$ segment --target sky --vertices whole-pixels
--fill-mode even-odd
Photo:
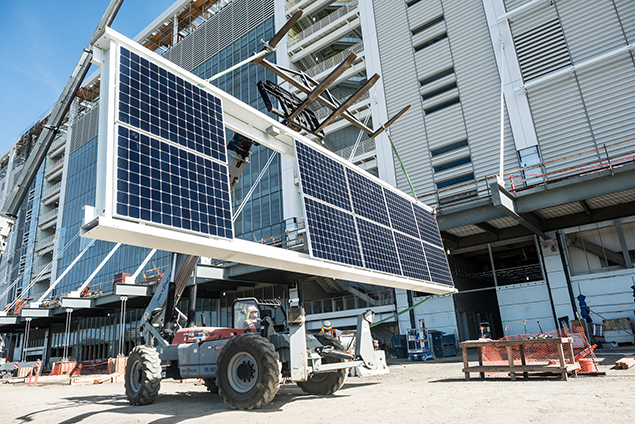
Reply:
[[[18,1],[0,0],[0,34],[3,41],[0,45],[0,154],[6,151],[26,129],[30,126],[57,101],[73,70],[109,4],[109,0],[44,0]],[[130,38],[134,37],[172,4],[176,0],[124,0],[111,28]],[[87,75],[92,74],[92,68]]]

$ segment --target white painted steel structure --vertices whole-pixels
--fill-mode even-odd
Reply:
[[[117,101],[117,86],[118,48],[122,46],[172,72],[189,82],[206,90],[222,100],[225,127],[244,135],[290,158],[294,158],[293,141],[299,139],[306,143],[313,143],[285,126],[197,77],[112,30],[108,29],[103,37],[96,43],[95,60],[102,68],[99,146],[97,178],[98,183],[95,208],[87,206],[82,236],[86,237],[175,252],[307,274],[349,280],[384,286],[415,290],[437,294],[454,293],[454,288],[439,284],[354,268],[313,259],[306,254],[237,239],[230,240],[201,236],[185,232],[138,223],[113,217],[113,197],[115,181],[115,105]],[[277,129],[275,137],[271,136],[274,132],[266,130],[272,127]],[[369,175],[379,183],[388,187],[386,183]],[[316,145],[327,155],[333,154]]]

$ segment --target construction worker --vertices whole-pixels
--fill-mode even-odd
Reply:
[[[330,321],[323,321],[321,331],[319,332],[324,333],[330,335],[335,338],[337,338],[337,330],[334,329]]]
[[[248,307],[247,313],[247,317],[244,323],[243,328],[245,332],[259,332],[261,327],[261,321],[259,317],[259,309],[253,305]]]

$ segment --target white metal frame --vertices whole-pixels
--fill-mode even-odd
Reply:
[[[97,173],[97,181],[104,182],[98,185],[95,207],[86,206],[81,236],[138,246],[218,259],[299,273],[351,280],[384,286],[415,290],[437,294],[447,294],[457,292],[453,287],[326,262],[312,258],[306,254],[238,239],[229,240],[158,226],[144,222],[135,222],[113,216],[114,171],[115,115],[116,61],[111,60],[120,45],[174,73],[185,80],[206,90],[220,99],[223,103],[224,123],[226,127],[286,156],[295,159],[294,140],[312,143],[309,139],[190,73],[107,27],[105,34],[95,44],[94,62],[102,67],[100,122]],[[409,197],[383,181],[368,174],[372,180],[405,198]],[[316,145],[323,153],[348,166],[344,160]]]

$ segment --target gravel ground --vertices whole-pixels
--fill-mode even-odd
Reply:
[[[23,384],[0,384],[0,423],[209,423],[369,423],[373,422],[388,423],[406,422],[429,423],[503,423],[516,422],[547,423],[562,422],[635,423],[635,370],[616,370],[611,368],[620,355],[599,356],[600,368],[607,376],[589,376],[563,381],[556,377],[533,378],[513,382],[508,379],[464,380],[460,357],[427,362],[389,361],[391,374],[363,379],[349,377],[340,391],[333,395],[322,397],[304,394],[296,385],[283,385],[273,402],[262,409],[254,411],[236,411],[231,409],[216,395],[209,394],[203,385],[165,380],[155,404],[135,407],[129,405],[125,397],[123,383],[107,383],[87,386],[47,385],[30,388]]]

